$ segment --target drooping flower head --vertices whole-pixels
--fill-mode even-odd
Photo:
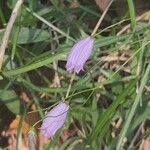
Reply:
[[[88,58],[90,57],[92,50],[94,42],[94,38],[93,40],[91,36],[87,36],[89,37],[86,37],[76,43],[72,48],[67,60],[66,69],[69,71],[76,71],[74,72],[79,73],[82,69],[83,71],[83,67]]]
[[[42,133],[45,137],[50,138],[54,136],[57,130],[61,128],[64,124],[69,108],[68,104],[64,102],[62,102],[57,105],[47,113],[44,119],[40,129]]]

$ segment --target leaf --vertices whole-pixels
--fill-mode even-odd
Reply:
[[[75,137],[70,137],[72,138],[67,139],[61,146],[59,149],[59,150],[63,150],[67,149],[69,145],[72,145],[70,144],[78,140],[79,140],[79,139]]]
[[[44,41],[50,38],[50,34],[46,31],[41,29],[31,28],[21,28],[21,30],[20,30],[17,43],[19,44],[23,44],[32,43]]]
[[[27,44],[41,42],[46,40],[50,38],[50,34],[46,31],[41,29],[33,28],[28,28],[22,27],[19,32],[17,44]],[[0,32],[0,43],[4,32],[4,30],[3,30],[1,31]]]
[[[60,48],[55,51],[60,51],[58,52],[59,53],[53,54],[50,52],[46,52],[37,57],[27,64],[21,67],[14,69],[6,71],[3,72],[3,75],[8,76],[18,75],[19,74],[30,71],[48,64],[66,57],[66,56],[68,52],[67,50],[69,49],[68,46],[67,46]],[[120,36],[116,38],[115,37],[107,38],[103,38],[101,39],[96,41],[95,44],[96,44],[95,46],[96,48],[108,45],[113,43],[119,40],[127,39],[126,38],[130,35],[123,35],[125,36]]]
[[[124,89],[121,94],[116,98],[106,111],[101,115],[100,115],[97,123],[96,126],[93,131],[92,134],[89,139],[88,142],[91,143],[97,135],[104,133],[102,132],[104,127],[107,125],[108,125],[108,121],[112,118],[115,113],[116,113],[118,106],[126,100],[126,95],[127,97],[133,87],[135,86],[135,81],[132,81],[128,86],[125,91]]]
[[[53,62],[54,61],[62,59],[66,57],[67,52],[66,51],[62,51],[56,54],[52,54],[51,52],[47,52],[43,54],[42,54],[38,57],[37,57],[27,64],[21,67],[14,69],[6,71],[3,72],[3,75],[6,76],[11,76],[20,74],[26,72],[30,71],[48,64]]]
[[[13,90],[0,90],[0,101],[1,101],[6,105],[9,110],[15,114],[19,114],[20,110],[20,102],[16,94]]]
[[[120,137],[117,144],[116,149],[117,150],[119,150],[121,146],[122,142],[124,138],[125,137],[130,125],[134,115],[136,112],[136,110],[140,101],[142,97],[142,96],[145,86],[147,83],[149,79],[150,71],[150,65],[149,63],[144,74],[142,78],[141,83],[139,87],[139,89],[136,96],[133,104],[129,113],[128,114],[127,119],[126,117],[126,121],[124,125],[120,134]]]
[[[64,46],[60,48],[59,47],[56,51],[59,53],[53,54],[50,52],[46,52],[40,55],[27,64],[21,67],[18,67],[18,68],[6,71],[3,71],[3,75],[8,76],[12,76],[27,72],[43,66],[53,62],[54,61],[60,60],[66,58],[67,53],[68,55],[68,50],[69,50],[68,46]],[[127,34],[120,36],[113,36],[105,38],[104,37],[99,39],[95,41],[95,48],[98,48],[109,45],[109,44],[113,44],[113,43],[121,41],[127,39],[129,39],[130,35],[131,36],[133,35],[130,33],[128,34]],[[148,28],[147,27],[141,30],[139,30],[139,32],[144,30]]]

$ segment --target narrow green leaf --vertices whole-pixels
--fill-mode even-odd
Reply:
[[[119,140],[117,145],[116,150],[120,150],[121,145],[124,138],[127,132],[128,128],[135,113],[137,107],[141,99],[144,88],[149,78],[150,70],[150,64],[149,64],[142,79],[141,84],[139,88],[139,90],[137,94],[134,102],[132,106],[131,111],[130,111],[125,123],[125,124],[122,130]]]
[[[105,112],[101,115],[100,116],[96,125],[96,126],[93,131],[90,138],[89,137],[88,143],[91,143],[94,138],[98,135],[102,133],[101,132],[105,126],[109,119],[110,120],[116,112],[118,110],[116,110],[118,106],[126,100],[126,95],[127,97],[133,87],[135,86],[135,81],[132,81],[128,86],[125,91],[124,89],[122,92],[114,101]]]
[[[135,29],[136,25],[136,17],[135,13],[134,4],[133,0],[127,0],[129,9],[129,11],[131,19],[131,23],[133,30]]]
[[[8,77],[11,76],[17,75],[22,73],[30,71],[48,64],[54,61],[55,61],[65,58],[67,53],[68,52],[64,51],[56,54],[49,53],[45,56],[41,57],[38,59],[37,58],[32,60],[32,61],[22,67],[21,67],[14,69],[6,71],[3,72],[3,75]]]

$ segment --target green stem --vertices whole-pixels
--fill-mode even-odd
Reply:
[[[75,77],[75,73],[76,74],[74,71],[71,77],[69,86],[67,90],[66,97],[65,99],[68,98],[71,88],[73,81]]]
[[[134,6],[133,0],[127,0],[129,9],[130,17],[131,17],[131,21],[132,29],[135,30],[136,24],[136,18]]]

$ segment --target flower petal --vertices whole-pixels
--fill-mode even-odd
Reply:
[[[66,67],[67,70],[73,70],[77,73],[79,73],[81,69],[82,71],[83,69],[83,67],[88,58],[89,58],[92,51],[93,46],[94,42],[94,40],[89,36],[85,38],[84,38],[76,43],[73,47],[72,46],[71,52],[68,57]]]
[[[69,107],[68,104],[64,103],[66,102],[62,102],[60,103],[47,113],[44,119],[40,129],[44,136],[46,136],[48,138],[53,137],[57,130],[62,127],[65,121]]]

